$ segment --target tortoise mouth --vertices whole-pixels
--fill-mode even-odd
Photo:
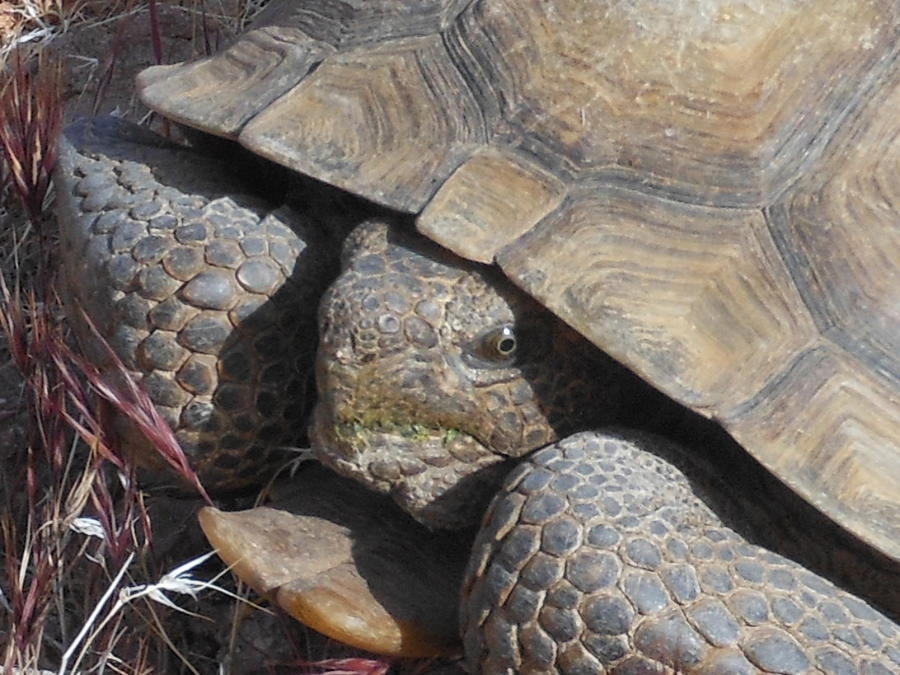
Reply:
[[[367,476],[365,482],[375,481],[379,492],[390,493],[394,482],[404,475],[417,473],[426,467],[442,468],[458,462],[477,461],[478,455],[495,456],[494,452],[474,435],[457,427],[444,426],[435,422],[390,415],[344,416],[336,412],[333,407],[320,402],[314,412],[310,435],[316,455],[324,464],[343,469],[351,464]]]
[[[364,422],[359,420],[341,421],[334,424],[334,437],[340,442],[346,443],[353,447],[366,446],[379,446],[386,449],[400,443],[413,443],[420,447],[439,444],[444,448],[452,444],[461,436],[466,436],[478,442],[475,437],[457,428],[445,428],[435,425],[424,424],[420,422],[388,418]]]
[[[461,429],[388,416],[346,418],[336,413],[332,406],[320,401],[314,412],[310,433],[314,453],[318,460],[338,473],[355,480],[378,493],[389,495],[414,518],[431,527],[456,529],[474,524],[480,516],[483,505],[496,488],[502,475],[499,469],[507,458],[494,452],[473,435]]]

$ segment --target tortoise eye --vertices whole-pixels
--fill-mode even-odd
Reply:
[[[485,357],[497,361],[502,361],[510,359],[515,355],[518,346],[514,328],[510,325],[504,325],[485,334],[482,339],[482,352]]]

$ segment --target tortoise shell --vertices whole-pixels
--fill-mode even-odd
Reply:
[[[764,0],[692,2],[585,0],[274,0],[256,25],[225,51],[204,61],[146,70],[139,80],[143,101],[172,119],[237,141],[260,155],[398,210],[416,212],[419,230],[465,258],[498,264],[511,279],[603,349],[676,400],[721,423],[758,460],[831,518],[887,554],[900,559],[900,5],[896,0]]]

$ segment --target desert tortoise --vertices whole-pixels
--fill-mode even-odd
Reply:
[[[760,462],[818,509],[892,560],[900,558],[900,416],[897,357],[900,320],[896,261],[900,259],[895,176],[900,149],[897,132],[899,8],[893,3],[750,3],[462,2],[272,2],[257,26],[222,54],[196,63],[148,70],[140,78],[141,96],[155,109],[194,128],[236,140],[254,153],[398,211],[415,213],[419,231],[466,259],[498,265],[505,275],[585,337],[677,401],[719,422]]]

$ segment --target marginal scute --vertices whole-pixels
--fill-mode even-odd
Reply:
[[[900,558],[900,499],[897,480],[900,473],[900,418],[895,391],[873,372],[866,370],[854,356],[823,340],[814,347],[799,354],[784,366],[784,375],[775,379],[750,401],[726,413],[722,419],[738,441],[753,449],[755,456],[772,471],[824,512],[861,537],[895,558]]]
[[[151,108],[179,122],[217,135],[234,138],[246,122],[302,79],[311,68],[333,50],[328,44],[311,39],[299,28],[287,26],[269,26],[250,31],[238,42],[215,57],[188,63],[150,67],[137,77],[137,87],[142,101]]]
[[[470,151],[485,141],[483,117],[461,74],[454,67],[439,36],[395,40],[367,50],[358,50],[327,60],[310,76],[253,119],[240,134],[239,141],[256,153],[289,167],[402,211],[418,211]]]
[[[301,80],[328,55],[355,46],[406,35],[425,35],[443,27],[458,14],[466,0],[428,0],[412,3],[389,0],[317,0],[313,2],[270,3],[246,32],[228,48],[209,58],[187,63],[147,68],[137,78],[137,87],[144,104],[172,119],[217,135],[235,138],[243,126]]]
[[[526,232],[559,204],[565,193],[565,184],[550,173],[522,157],[502,150],[488,147],[480,151],[458,168],[441,187],[417,219],[416,224],[419,231],[463,257],[485,263],[492,263],[497,251]]]

